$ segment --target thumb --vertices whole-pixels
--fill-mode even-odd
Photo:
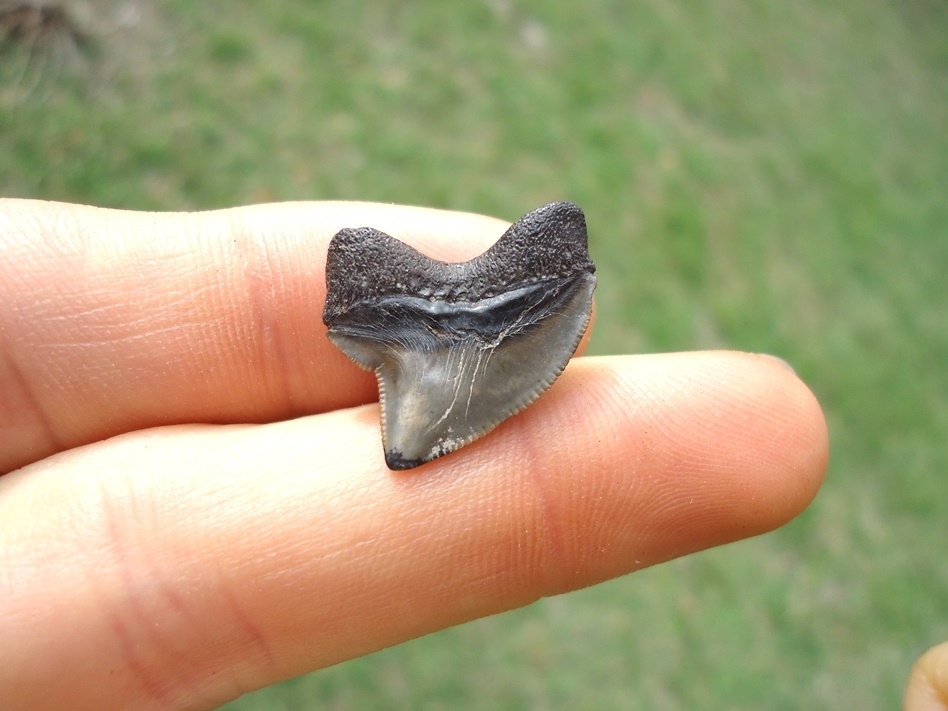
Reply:
[[[915,663],[909,678],[903,701],[903,711],[948,711],[948,641],[930,649]]]

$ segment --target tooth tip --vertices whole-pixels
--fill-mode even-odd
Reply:
[[[389,469],[395,471],[412,469],[426,463],[424,460],[416,459],[407,459],[403,457],[399,451],[391,450],[385,452],[385,460]]]

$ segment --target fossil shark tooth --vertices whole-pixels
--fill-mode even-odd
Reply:
[[[585,218],[581,208],[571,203],[558,201],[524,215],[486,252],[465,263],[436,262],[388,235],[369,227],[342,229],[329,244],[326,269],[327,297],[323,317],[329,339],[358,366],[375,372],[379,384],[383,448],[389,469],[409,469],[451,452],[491,431],[501,422],[531,404],[555,381],[573,354],[589,322],[596,269],[588,254]]]

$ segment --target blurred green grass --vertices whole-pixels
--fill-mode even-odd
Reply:
[[[586,210],[599,273],[599,315],[592,353],[643,352],[721,347],[775,353],[787,359],[816,392],[828,415],[833,443],[831,469],[823,492],[804,516],[772,535],[711,551],[492,619],[481,620],[245,696],[225,707],[231,711],[290,708],[655,708],[783,709],[894,708],[912,660],[929,645],[948,639],[948,444],[948,5],[938,0],[757,2],[490,0],[469,3],[336,1],[76,2],[68,6],[97,45],[88,60],[39,45],[30,54],[9,46],[0,58],[0,194],[142,209],[198,209],[272,200],[343,199],[390,201],[483,212],[511,219],[551,199],[572,199]]]

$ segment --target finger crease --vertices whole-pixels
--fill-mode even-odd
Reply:
[[[528,529],[525,534],[533,539],[531,547],[536,551],[536,566],[540,595],[554,594],[565,588],[563,576],[569,575],[568,560],[564,535],[564,528],[550,489],[548,478],[543,467],[528,426],[520,423],[522,418],[513,418],[518,424],[522,448],[524,479],[531,485],[536,524],[532,530]]]
[[[5,338],[3,326],[0,324],[0,404],[0,441],[7,441],[6,433],[12,433],[14,442],[25,442],[25,449],[21,446],[19,451],[13,446],[6,455],[15,458],[12,462],[0,460],[0,474],[8,467],[15,467],[26,463],[25,458],[37,459],[64,448],[57,436],[51,421],[36,396]]]
[[[264,245],[246,236],[234,241],[243,268],[242,276],[250,312],[249,316],[253,325],[251,332],[252,344],[266,390],[278,393],[279,402],[283,402],[283,414],[292,412],[294,408],[291,388],[287,376],[289,358],[292,354],[284,342],[280,318],[272,318],[279,301],[278,295],[285,292],[281,270],[272,267],[270,258]]]

